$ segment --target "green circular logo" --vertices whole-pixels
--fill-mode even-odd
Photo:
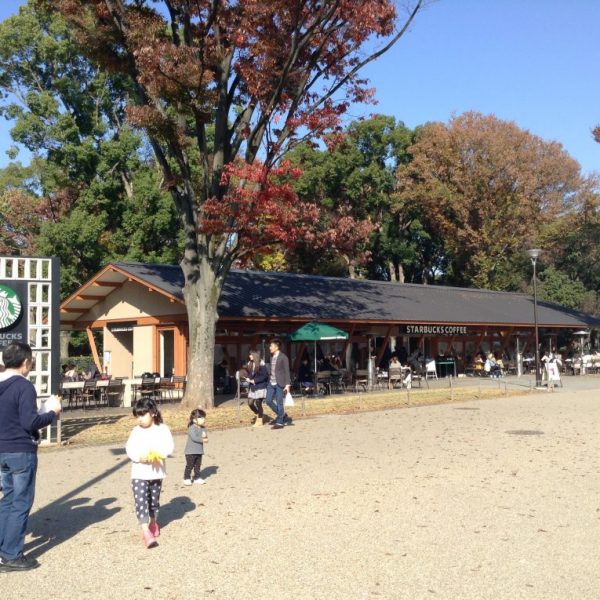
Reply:
[[[13,325],[19,318],[21,314],[22,306],[18,296],[14,290],[6,286],[0,285],[0,329],[4,329]]]

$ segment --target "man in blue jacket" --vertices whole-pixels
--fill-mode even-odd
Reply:
[[[50,398],[46,403],[47,412],[38,415],[36,387],[27,379],[33,365],[32,349],[27,344],[13,343],[5,348],[1,354],[5,369],[0,375],[0,473],[3,496],[0,502],[0,572],[29,570],[39,566],[37,560],[23,556],[23,548],[29,514],[34,500],[37,465],[37,448],[39,440],[38,429],[48,426],[61,411],[60,401]]]

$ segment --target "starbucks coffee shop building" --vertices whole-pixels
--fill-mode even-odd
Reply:
[[[349,332],[348,341],[321,342],[318,353],[336,352],[349,369],[366,368],[369,354],[382,363],[402,346],[406,352],[443,360],[451,358],[458,373],[467,371],[477,353],[493,352],[507,359],[534,352],[535,343],[533,298],[525,294],[470,289],[324,277],[298,274],[232,270],[227,278],[219,304],[214,362],[226,359],[233,373],[253,348],[265,354],[270,336],[280,336],[284,341],[284,348],[296,370],[303,354],[313,352],[313,344],[291,343],[285,337],[310,320],[324,322]],[[166,376],[186,374],[188,327],[182,292],[184,281],[180,266],[117,262],[109,264],[61,304],[61,330],[86,330],[90,340],[98,369],[116,377],[134,377],[148,371]],[[569,340],[573,332],[600,327],[599,318],[538,299],[537,317],[541,350]],[[94,345],[93,330],[103,332],[103,352]]]

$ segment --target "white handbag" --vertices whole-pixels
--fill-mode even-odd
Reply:
[[[294,400],[290,392],[288,391],[285,396],[284,401],[284,406],[289,407],[294,406],[295,404]]]

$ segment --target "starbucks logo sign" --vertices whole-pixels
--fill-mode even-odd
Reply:
[[[8,287],[0,284],[0,330],[12,326],[19,318],[21,314],[22,306],[18,296],[15,291]]]

